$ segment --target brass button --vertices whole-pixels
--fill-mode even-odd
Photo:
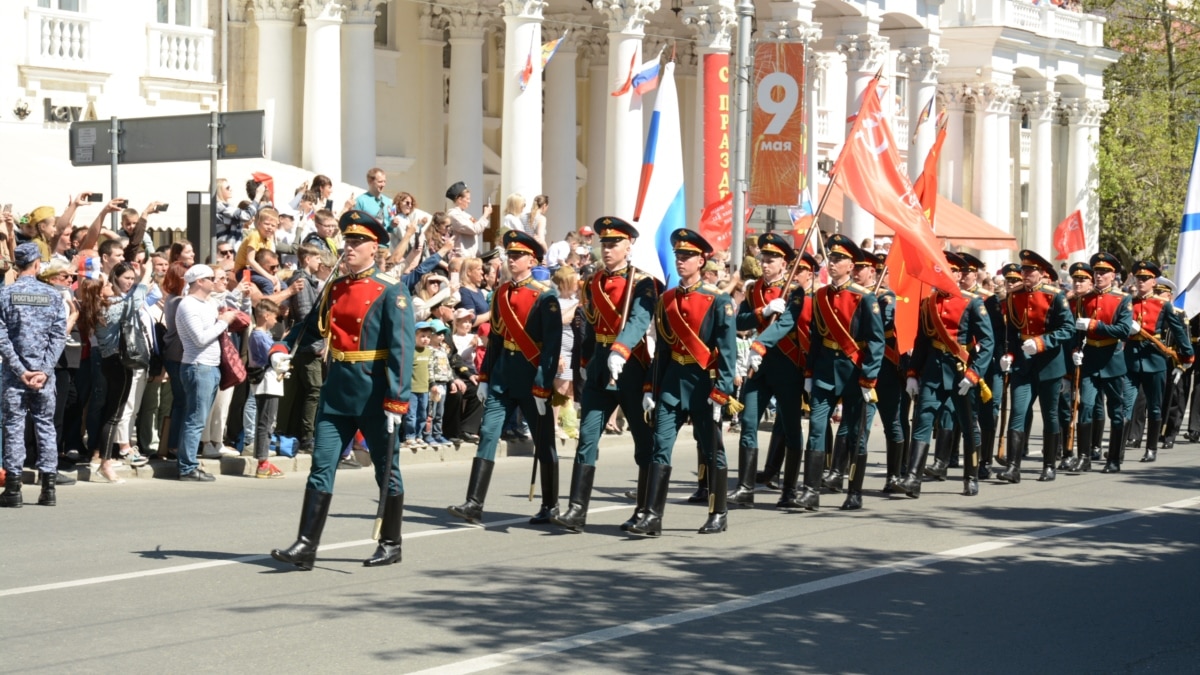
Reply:
[[[356,336],[354,336],[351,338],[353,342],[358,342],[358,337]]]

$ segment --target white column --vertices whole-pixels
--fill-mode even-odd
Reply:
[[[342,21],[342,5],[327,0],[306,0],[302,3],[307,27],[307,38],[305,54],[303,145],[303,164],[306,169],[329,176],[334,182],[342,181],[341,142],[341,103],[342,93],[340,63],[340,28]]]
[[[587,180],[585,185],[586,201],[584,224],[589,224],[607,214],[605,206],[606,182],[605,174],[607,126],[607,107],[610,90],[607,59],[608,53],[607,36],[599,31],[590,31],[586,40],[586,69],[588,73],[588,103],[586,136]]]
[[[726,177],[726,186],[720,194],[705,194],[706,169],[710,164],[717,165],[719,161],[718,156],[731,157],[731,148],[707,147],[705,143],[706,101],[705,79],[708,75],[705,69],[705,57],[710,54],[730,54],[732,31],[736,22],[733,0],[720,0],[716,2],[683,8],[683,22],[693,28],[696,36],[696,80],[692,107],[696,112],[692,138],[694,160],[688,178],[689,183],[687,191],[689,222],[692,214],[698,214],[708,201],[716,201],[728,192],[732,169],[727,160],[722,170]],[[730,77],[732,66],[730,62],[720,92],[723,96],[717,105],[725,125],[731,136]]]
[[[642,159],[642,110],[638,98],[631,91],[619,96],[608,96],[606,120],[605,185],[604,214],[631,219],[634,210]],[[635,67],[640,64],[643,30],[649,14],[660,9],[660,0],[594,0],[593,6],[608,17],[609,38],[608,85],[613,91],[628,78],[631,59]]]
[[[266,111],[267,142],[267,158],[287,164],[296,164],[295,150],[297,139],[293,65],[292,58],[296,8],[292,7],[282,8],[271,2],[256,0],[251,7],[258,36],[256,66],[257,85],[255,108]]]
[[[504,12],[505,44],[502,76],[503,87],[501,171],[500,199],[502,204],[509,194],[518,193],[525,197],[527,205],[531,205],[534,197],[542,192],[542,72],[540,60],[542,36],[542,11],[546,4],[543,0],[503,0],[500,4]],[[533,68],[525,91],[521,90],[519,75],[528,64]]]
[[[566,233],[577,228],[577,162],[577,85],[576,68],[577,60],[576,45],[572,36],[568,36],[561,44],[546,69],[545,134],[543,177],[544,190],[551,201],[547,222],[548,226],[547,241],[560,241]]]
[[[1018,178],[1012,142],[1013,107],[1020,94],[1019,88],[1012,85],[1002,85],[997,87],[997,94],[993,106],[996,112],[995,122],[997,167],[1000,175],[996,185],[995,219],[993,223],[1000,229],[1010,233],[1015,231],[1012,215],[1014,196],[1013,186],[1017,184]],[[1019,157],[1019,149],[1016,156]]]
[[[374,37],[377,0],[353,0],[346,3],[342,31],[342,80],[346,94],[342,98],[342,178],[352,184],[367,187],[366,173],[376,165],[376,109]]]
[[[418,136],[418,163],[421,168],[417,200],[422,208],[442,205],[446,187],[445,176],[446,160],[444,151],[445,125],[445,86],[443,56],[444,51],[443,30],[440,17],[434,16],[428,6],[423,6],[419,17],[420,73],[419,118],[422,131]]]
[[[997,183],[1005,176],[1000,167],[996,132],[997,114],[993,106],[998,93],[995,85],[986,82],[975,90],[975,117],[972,198],[972,212],[990,224],[1000,226],[997,221],[999,189]]]
[[[948,52],[933,46],[929,45],[902,50],[907,64],[909,85],[908,118],[911,132],[915,132],[909,146],[907,161],[909,178],[915,182],[923,171],[926,158],[936,139],[936,123],[938,112],[936,103],[928,121],[918,126],[921,113],[937,91],[938,72],[948,61]]]
[[[1097,140],[1100,118],[1108,108],[1108,102],[1103,100],[1080,98],[1068,103],[1070,143],[1067,171],[1067,215],[1077,209],[1081,211],[1081,215],[1084,223],[1087,246],[1085,250],[1071,255],[1071,261],[1083,260],[1098,250],[1098,202],[1092,177],[1096,159],[1095,144]]]
[[[451,52],[449,94],[446,175],[446,186],[462,180],[472,192],[474,212],[479,212],[487,197],[483,181],[483,138],[482,49],[486,18],[477,9],[465,8],[444,11],[449,23]]]
[[[1053,220],[1053,193],[1054,185],[1052,132],[1058,104],[1058,94],[1051,92],[1037,92],[1026,97],[1031,130],[1028,221],[1027,234],[1029,238],[1027,245],[1044,255],[1053,252],[1052,235],[1055,224]]]
[[[945,96],[947,109],[947,136],[943,146],[941,165],[942,169],[939,173],[939,192],[958,205],[963,205],[965,200],[964,179],[966,172],[964,151],[966,90],[960,83],[942,86],[942,92]]]
[[[862,95],[880,67],[888,52],[889,39],[873,33],[863,33],[858,35],[844,36],[838,41],[838,50],[847,56],[847,94],[846,101],[848,113],[853,114],[860,108]],[[873,238],[875,218],[860,207],[847,195],[844,204],[844,220],[840,231],[858,245],[864,239]]]

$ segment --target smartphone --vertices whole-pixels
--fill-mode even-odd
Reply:
[[[244,268],[242,275],[242,283],[251,283],[251,270],[248,268]]]
[[[169,204],[159,204],[156,208],[155,213],[167,212]]]
[[[10,203],[8,204],[4,204],[1,212],[6,213],[11,213],[12,209],[12,204]]]
[[[128,201],[127,199],[123,199],[116,202],[116,206],[120,208],[127,208],[128,206]]]
[[[104,201],[103,197],[103,193],[90,193],[87,198],[87,202],[102,202]]]
[[[332,211],[334,207],[333,205],[334,203],[332,199],[327,199],[325,203],[325,209],[330,210]]]

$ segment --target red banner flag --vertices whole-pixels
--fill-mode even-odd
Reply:
[[[938,189],[938,165],[941,149],[946,137],[946,130],[944,126],[938,130],[935,142],[926,156],[921,174],[913,185],[913,190],[921,204],[924,213],[928,221],[936,227],[935,217]]]
[[[1086,247],[1084,228],[1081,212],[1077,209],[1056,226],[1053,237],[1054,246],[1057,252],[1056,260],[1064,260],[1068,258],[1070,253],[1082,250]]]
[[[831,173],[841,189],[863,208],[895,232],[895,240],[903,242],[902,250],[905,263],[905,272],[936,288],[952,292],[958,287],[951,276],[940,246],[908,178],[900,169],[901,163],[893,136],[882,112],[875,78],[868,86],[863,96],[863,102],[840,155]]]
[[[715,251],[723,251],[731,248],[732,234],[733,193],[729,192],[726,196],[705,206],[701,213],[697,227],[698,232],[712,246]],[[753,206],[746,206],[745,211],[745,222],[749,222],[753,212]],[[751,232],[749,227],[746,232]]]
[[[890,248],[887,260],[889,287],[896,295],[896,304],[894,310],[894,319],[898,353],[904,354],[913,348],[919,327],[920,316],[919,312],[921,300],[932,292],[932,287],[923,283],[906,269],[906,255],[903,240],[897,237]]]

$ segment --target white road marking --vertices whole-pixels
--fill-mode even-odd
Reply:
[[[1051,527],[1029,533],[914,557],[900,562],[868,568],[741,598],[561,638],[419,671],[412,675],[459,675],[497,668],[672,626],[757,607],[901,572],[905,572],[949,561],[1155,514],[1185,509],[1200,504],[1200,496],[1156,506],[1114,514],[1080,522]]]

